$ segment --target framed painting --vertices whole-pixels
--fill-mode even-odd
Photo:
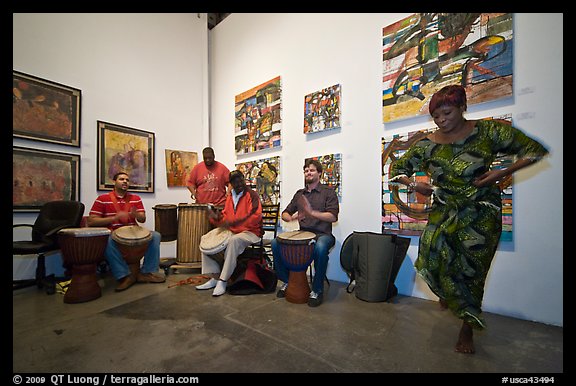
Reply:
[[[413,144],[419,141],[437,128],[427,128],[420,130],[382,138],[382,228],[383,232],[417,236],[421,234],[425,227],[433,202],[433,196],[426,196],[412,191],[403,185],[399,186],[389,183],[389,172],[391,164],[402,156]],[[510,176],[499,183],[502,201],[502,233],[499,241],[513,241],[513,211],[512,188],[513,178]],[[494,169],[508,168],[514,161],[514,156],[498,155],[490,167]],[[431,183],[431,177],[423,171],[417,171],[412,177],[412,181]],[[512,114],[502,114],[504,115],[482,118],[486,120],[493,119],[512,125]]]
[[[241,171],[245,177],[246,183],[249,187],[257,192],[263,205],[280,204],[280,157],[276,156],[268,158],[244,162],[236,164],[236,169]]]
[[[383,74],[383,91],[382,98],[384,123],[426,114],[431,96],[442,87],[453,84],[462,85],[466,90],[468,106],[513,96],[513,54],[514,50],[513,13],[416,13],[383,28],[382,36]]]
[[[44,79],[22,73],[17,71],[13,71],[13,136],[20,138],[80,147],[80,136],[81,90]]]
[[[340,128],[340,108],[341,86],[338,84],[306,95],[304,99],[304,133],[306,134]]]
[[[190,152],[186,151],[165,149],[165,156],[167,179],[167,187],[186,187],[187,178],[192,170],[198,163],[198,156],[196,152]]]
[[[97,178],[98,190],[113,190],[114,186],[113,176],[119,172],[126,172],[130,178],[129,191],[150,193],[154,192],[154,159],[155,137],[154,133],[119,125],[101,121],[97,121],[98,143],[98,149]]]
[[[322,174],[320,178],[320,182],[334,189],[339,199],[343,198],[342,197],[342,153],[337,153],[333,154],[329,154],[320,156],[309,157],[304,160],[313,159],[319,161],[322,165],[323,169]]]
[[[41,207],[49,201],[64,200],[80,201],[80,155],[19,147],[13,147],[13,212],[39,212]]]
[[[245,154],[270,148],[281,147],[281,129],[282,125],[281,114],[281,78],[279,76],[235,96],[235,150],[237,155]]]

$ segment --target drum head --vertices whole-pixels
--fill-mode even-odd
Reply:
[[[85,227],[83,228],[68,228],[62,229],[57,233],[60,235],[65,235],[75,237],[92,237],[99,236],[108,235],[112,232],[108,228],[104,227]]]
[[[220,227],[212,230],[201,237],[199,248],[203,253],[210,255],[218,253],[225,249],[232,234],[231,230],[224,228]]]
[[[130,242],[136,242],[147,239],[151,238],[151,234],[149,230],[145,228],[138,225],[129,225],[118,228],[112,232],[112,237],[115,241]]]
[[[300,244],[303,243],[307,243],[315,239],[316,235],[313,232],[297,230],[295,231],[291,231],[282,233],[277,236],[279,242],[290,243],[296,243]]]

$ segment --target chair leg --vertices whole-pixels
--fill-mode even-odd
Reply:
[[[44,254],[40,254],[37,259],[36,278],[36,283],[38,287],[38,288],[42,288],[44,285],[44,279],[46,275],[45,258]]]

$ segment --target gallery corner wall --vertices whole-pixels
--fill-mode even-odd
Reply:
[[[97,190],[97,120],[155,133],[154,193],[140,193],[147,213],[146,227],[154,230],[154,204],[190,202],[190,194],[185,187],[167,187],[165,149],[183,150],[200,153],[202,148],[208,145],[208,34],[206,14],[185,13],[17,13],[13,16],[13,69],[31,75],[80,89],[82,93],[81,114],[81,147],[71,147],[24,139],[13,138],[13,146],[17,146],[76,154],[81,155],[80,180],[80,199],[85,205],[87,215],[97,195],[106,192]],[[13,279],[27,279],[34,276],[35,259],[14,256],[13,265]],[[57,253],[47,256],[47,273],[62,274],[61,255]],[[33,223],[38,213],[13,213],[13,223]],[[161,257],[176,257],[176,241],[161,243]],[[28,228],[22,233],[14,232],[14,239],[26,239]]]
[[[431,126],[432,122],[427,115],[386,124],[382,124],[382,28],[411,14],[386,13],[352,14],[318,13],[233,13],[210,32],[210,135],[217,159],[231,168],[241,162],[279,156],[281,168],[281,209],[285,208],[294,193],[303,184],[302,167],[305,158],[325,154],[342,153],[342,195],[339,220],[335,226],[336,245],[330,254],[328,279],[346,282],[347,277],[340,267],[339,251],[345,238],[353,231],[381,231],[381,140],[383,136],[405,133]],[[502,244],[495,257],[485,286],[484,311],[556,325],[563,325],[563,207],[563,55],[562,14],[532,14],[516,13],[514,17],[514,96],[469,107],[465,117],[473,119],[494,115],[512,114],[513,124],[539,140],[551,150],[551,156],[539,164],[515,174],[514,195],[514,241]],[[282,147],[236,156],[234,138],[234,106],[235,96],[277,76],[281,76],[282,98]],[[319,133],[303,134],[304,95],[336,84],[341,84],[341,129]],[[433,300],[437,299],[414,273],[413,263],[417,255],[418,237],[412,237],[412,243],[396,281],[400,294]],[[284,231],[295,225],[283,223]]]

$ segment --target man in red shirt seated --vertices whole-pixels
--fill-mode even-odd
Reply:
[[[113,192],[100,195],[95,201],[89,213],[87,224],[91,227],[106,227],[113,231],[119,227],[146,222],[145,210],[141,199],[138,195],[128,192],[130,178],[126,172],[120,172],[115,174],[113,178],[115,184]],[[165,277],[157,274],[159,262],[161,234],[151,230],[152,238],[144,255],[144,261],[137,277],[131,274],[130,269],[116,243],[110,235],[105,252],[105,256],[110,266],[112,274],[120,282],[115,291],[122,291],[127,289],[135,283],[160,283],[165,282]]]
[[[223,295],[226,291],[226,285],[237,264],[237,257],[250,245],[259,241],[263,235],[262,224],[262,206],[258,194],[247,186],[244,175],[239,170],[235,170],[230,173],[229,178],[232,189],[231,194],[227,197],[224,208],[221,212],[209,209],[209,219],[216,226],[228,228],[232,233],[224,253],[224,261],[222,271],[219,263],[209,255],[202,253],[202,274],[214,274],[214,278],[195,288],[199,290],[205,290],[214,288],[213,296]]]

